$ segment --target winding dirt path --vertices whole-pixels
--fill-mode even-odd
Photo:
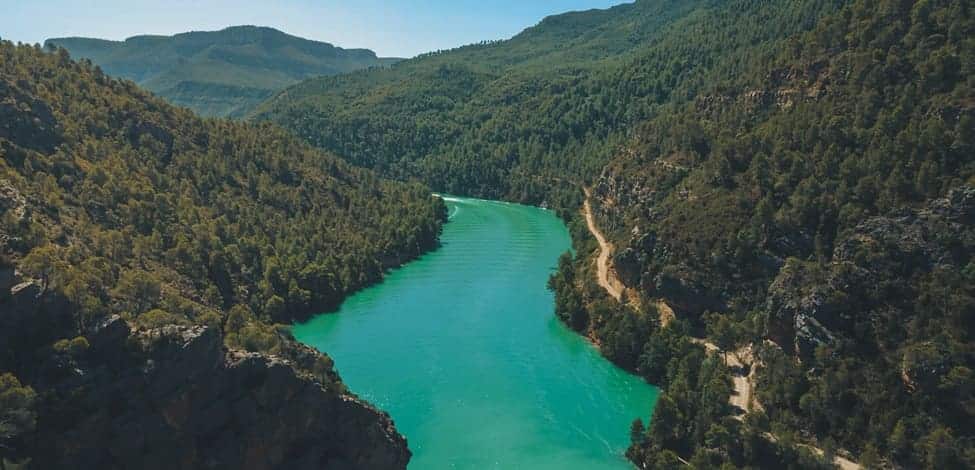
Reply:
[[[670,323],[676,319],[676,315],[672,308],[662,299],[658,299],[656,303],[656,307],[659,314],[660,318],[661,327],[665,328],[670,325]]]
[[[743,373],[750,368],[753,372],[754,358],[749,345],[733,352],[723,352],[714,344],[704,339],[698,338],[689,338],[692,342],[704,346],[709,354],[722,354],[728,366],[732,371],[733,388],[734,392],[729,399],[730,404],[746,413],[753,409],[753,382],[751,373],[747,374]],[[740,414],[736,419],[742,419]],[[745,367],[746,362],[749,368]]]
[[[757,369],[751,344],[732,352],[723,352],[714,344],[704,339],[696,338],[691,338],[692,342],[702,345],[709,353],[718,354],[724,354],[728,367],[732,369],[732,376],[734,393],[728,398],[730,404],[746,413],[755,410],[761,410],[761,405],[754,396],[755,376]],[[834,455],[833,464],[843,470],[861,470],[861,465],[840,455]],[[811,444],[797,443],[801,446],[807,448],[820,457],[826,454],[823,450]],[[765,438],[773,442],[778,442],[776,436],[770,433],[765,433]],[[739,420],[744,419],[742,414],[734,417]],[[750,370],[748,374],[744,374],[746,370]]]
[[[727,364],[731,368],[734,393],[729,398],[730,404],[746,413],[761,407],[754,394],[756,363],[751,344],[732,352],[723,352],[714,344],[702,338],[690,338],[692,342],[702,345],[710,353],[722,353]],[[614,247],[601,232],[596,224],[591,205],[591,192],[589,188],[583,187],[585,198],[583,210],[589,231],[596,239],[600,247],[600,252],[597,259],[597,282],[613,298],[620,302],[625,288],[608,263]],[[662,326],[666,327],[675,317],[674,310],[662,299],[658,299],[656,308],[660,314]],[[837,454],[832,462],[842,470],[861,470],[860,465]],[[825,452],[817,447],[807,444],[799,444],[822,456]],[[765,437],[774,442],[778,439],[773,435],[767,432]],[[742,420],[744,415],[737,415],[736,419]],[[678,457],[684,464],[689,464]]]
[[[587,188],[583,188],[586,198],[584,202],[583,209],[589,230],[596,239],[600,247],[600,251],[597,261],[597,282],[601,286],[617,301],[621,301],[624,286],[615,275],[609,265],[609,259],[612,254],[614,247],[605,237],[596,225],[590,202],[591,196],[591,191]]]

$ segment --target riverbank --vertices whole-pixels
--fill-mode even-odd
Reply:
[[[622,455],[629,444],[628,428],[633,419],[650,415],[659,391],[609,362],[583,338],[565,327],[553,314],[554,299],[546,284],[559,256],[569,250],[571,242],[566,225],[551,211],[516,204],[447,197],[451,217],[441,237],[441,248],[390,273],[382,283],[351,296],[335,315],[322,315],[293,329],[295,336],[304,343],[328,350],[345,382],[361,396],[387,411],[410,443],[414,468],[508,468],[632,468]]]
[[[692,342],[703,346],[709,354],[721,354],[726,366],[731,370],[733,391],[729,398],[729,405],[740,412],[734,417],[741,421],[745,413],[762,409],[755,393],[755,385],[757,369],[760,365],[753,352],[753,344],[746,345],[735,351],[723,351],[713,343],[701,338],[689,338]],[[613,244],[607,240],[596,223],[591,204],[592,195],[588,188],[583,188],[585,198],[582,211],[589,231],[599,244],[599,251],[596,261],[597,266],[596,281],[608,294],[618,302],[622,301],[622,294],[626,288],[616,275],[615,271],[609,263],[614,249]],[[656,307],[659,314],[661,327],[666,328],[675,318],[674,312],[664,299],[657,299]],[[861,470],[860,464],[840,455],[835,455],[832,462],[842,470]],[[826,454],[823,450],[811,444],[800,444],[820,457]],[[591,332],[587,336],[594,344],[599,345],[599,340]],[[773,442],[778,442],[776,436],[770,433],[765,433],[766,438]],[[689,465],[686,460],[680,459],[684,464]]]

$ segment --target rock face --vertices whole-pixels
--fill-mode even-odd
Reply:
[[[14,235],[15,231],[15,226],[25,222],[26,217],[29,212],[26,197],[17,190],[8,180],[0,178],[0,217],[4,218],[4,223],[0,225],[0,250],[7,251],[20,245],[21,240]],[[4,144],[0,137],[0,152],[4,152]],[[8,290],[0,286],[0,290],[4,291]]]
[[[85,334],[89,346],[81,352],[36,351],[29,345],[48,344],[74,329],[69,302],[60,295],[49,292],[5,267],[0,274],[6,297],[0,299],[0,370],[13,370],[40,394],[37,430],[27,444],[33,468],[166,469],[176,468],[237,469],[405,469],[411,455],[404,438],[397,433],[390,417],[347,393],[328,362],[318,353],[298,344],[289,344],[284,357],[226,350],[218,330],[201,326],[168,326],[160,329],[135,331],[117,315],[102,321]]]
[[[661,223],[661,206],[665,192],[657,190],[660,181],[653,178],[645,179],[637,175],[657,175],[662,178],[686,173],[687,156],[677,154],[645,161],[630,155],[632,161],[619,168],[607,168],[595,183],[593,189],[593,206],[601,228],[608,232],[616,247],[616,252],[612,260],[613,267],[625,287],[638,290],[644,296],[665,298],[680,317],[697,317],[707,311],[720,311],[726,308],[726,301],[720,296],[720,288],[716,288],[708,282],[708,275],[697,266],[690,265],[686,257],[675,253],[670,239],[656,231]]]
[[[683,317],[696,317],[709,310],[720,311],[725,308],[719,299],[710,296],[704,283],[700,278],[700,274],[685,265],[677,264],[664,267],[653,279],[653,286],[652,291],[658,296],[667,300],[669,305]]]
[[[899,309],[912,295],[906,284],[907,280],[941,269],[964,269],[965,257],[975,246],[975,187],[963,187],[950,192],[946,198],[933,201],[924,209],[902,211],[865,220],[837,242],[830,265],[822,266],[793,259],[786,263],[768,289],[765,309],[767,314],[766,335],[785,349],[792,351],[802,358],[809,358],[818,346],[832,344],[850,335],[857,316]],[[906,351],[904,373],[906,377],[936,374],[940,368],[931,365],[936,354],[926,354],[922,351]]]
[[[404,438],[397,433],[388,415],[339,390],[330,390],[312,377],[301,375],[287,360],[265,355],[224,350],[219,332],[205,327],[171,326],[155,330],[133,332],[117,317],[100,324],[91,335],[87,362],[100,364],[95,368],[77,371],[54,388],[56,394],[71,394],[60,409],[41,410],[34,462],[38,468],[131,468],[154,469],[189,468],[237,469],[404,469],[410,457]]]
[[[794,351],[801,358],[809,358],[819,346],[832,344],[837,340],[830,328],[837,329],[844,321],[843,305],[837,294],[830,289],[825,281],[826,274],[816,266],[790,259],[770,287],[766,302],[767,318],[767,336],[784,348]]]
[[[25,280],[9,270],[0,269],[0,287],[3,291],[0,295],[0,371],[16,371],[18,365],[36,365],[36,344],[49,344],[60,337],[59,332],[72,329],[74,323],[67,300],[62,296],[49,292],[44,294],[40,285],[30,280]]]

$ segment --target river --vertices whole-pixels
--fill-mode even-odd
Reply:
[[[349,297],[337,313],[321,315],[293,328],[298,340],[328,353],[351,391],[390,413],[414,454],[409,469],[593,469],[632,468],[623,456],[629,440],[629,425],[636,416],[647,421],[657,397],[657,389],[606,361],[593,346],[559,322],[553,313],[555,301],[545,285],[561,254],[572,245],[566,227],[552,212],[537,208],[498,202],[446,197],[450,218],[444,229],[441,248],[389,274],[382,283]]]

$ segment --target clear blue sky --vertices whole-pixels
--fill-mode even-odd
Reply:
[[[410,57],[419,53],[448,48],[480,41],[507,38],[549,15],[568,11],[609,7],[629,0],[288,0],[0,0],[0,37],[7,40],[36,43],[52,37],[81,36],[120,40],[138,34],[171,34],[195,30],[214,30],[233,25],[250,24],[274,27],[295,35],[328,42],[344,47],[363,47],[373,49],[382,56]]]

